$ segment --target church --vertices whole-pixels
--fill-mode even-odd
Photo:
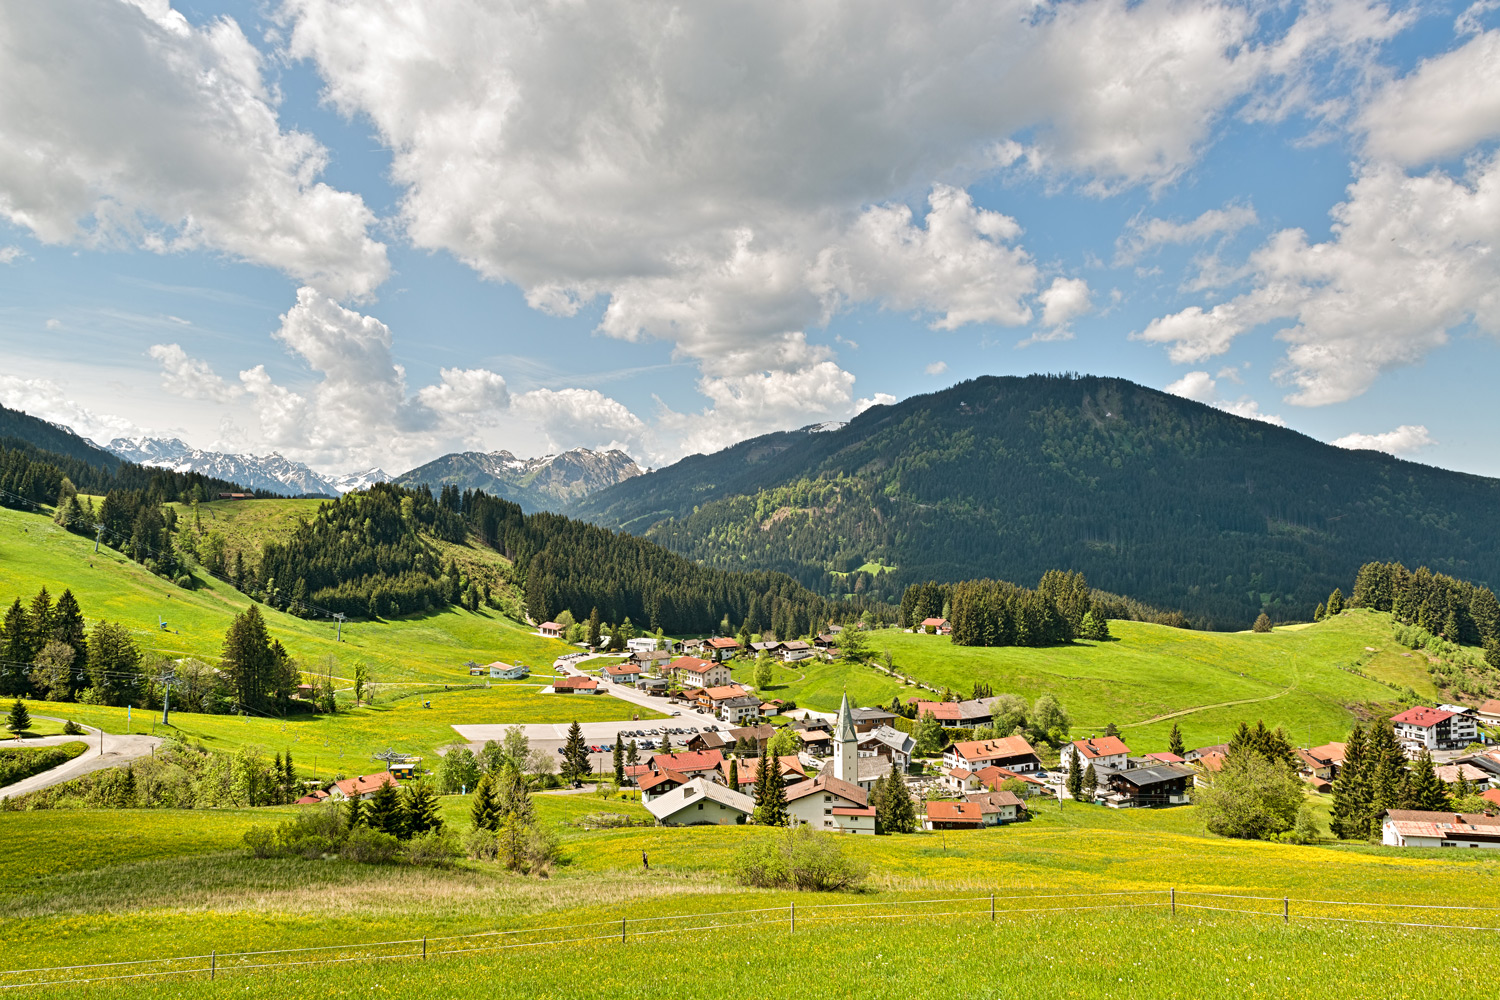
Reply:
[[[815,829],[866,834],[875,834],[875,811],[868,791],[859,785],[859,741],[846,692],[843,698],[833,742],[832,760],[817,777],[788,786],[786,792],[788,816],[796,822],[808,824]]]

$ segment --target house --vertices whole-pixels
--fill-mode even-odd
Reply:
[[[1477,719],[1487,725],[1500,726],[1500,700],[1492,699],[1484,702],[1475,710]]]
[[[1008,791],[991,791],[968,794],[963,798],[965,802],[980,805],[982,825],[988,826],[1009,823],[1027,818],[1026,806],[1022,799]]]
[[[755,743],[757,753],[764,750],[767,744],[777,731],[777,727],[767,724],[759,724],[754,726],[731,728],[728,732],[728,736],[736,743],[743,739],[749,739]]]
[[[705,645],[716,662],[720,661],[726,657],[733,657],[741,648],[739,640],[733,637],[715,637],[706,641]]]
[[[977,792],[983,788],[978,778],[974,772],[964,767],[953,767],[943,771],[939,778],[939,785],[944,788],[959,793]]]
[[[743,694],[725,700],[716,704],[715,712],[722,721],[732,724],[740,724],[760,718],[762,711],[762,703],[759,698],[748,694]]]
[[[687,750],[698,751],[715,750],[721,752],[732,747],[732,741],[728,741],[715,730],[696,734],[687,740],[686,744]]]
[[[547,621],[538,626],[539,633],[543,636],[551,638],[562,638],[564,631],[564,626],[552,621]]]
[[[738,785],[737,790],[750,794],[756,784],[759,768],[759,757],[734,760],[732,764]],[[788,786],[807,780],[807,774],[798,757],[794,755],[787,755],[776,758],[778,768],[784,784]],[[718,778],[723,784],[728,785],[731,766],[731,762],[727,760],[720,764]]]
[[[958,801],[929,801],[926,805],[926,812],[923,825],[926,830],[945,830],[978,829],[984,825],[984,814],[981,806],[978,802]]]
[[[799,782],[788,787],[786,792],[788,816],[798,823],[805,823],[818,829],[861,834],[875,834],[875,811],[869,802],[868,793],[857,785],[831,774],[826,770],[815,778]]]
[[[863,707],[865,708],[854,708],[851,713],[857,730],[862,733],[867,732],[881,726],[890,727],[898,717],[896,714],[882,708]]]
[[[1196,771],[1194,782],[1195,787],[1205,787],[1211,784],[1213,775],[1221,772],[1228,756],[1213,750],[1195,759],[1190,766],[1194,767]]]
[[[398,785],[394,775],[387,770],[376,774],[355,777],[336,782],[329,790],[328,797],[338,801],[353,799],[368,800],[384,785]]]
[[[1299,748],[1296,752],[1301,763],[1301,769],[1304,775],[1330,781],[1335,780],[1339,768],[1345,759],[1346,743],[1335,742],[1304,750]]]
[[[749,695],[749,691],[738,683],[727,684],[699,689],[693,693],[693,700],[701,707],[717,714],[725,703],[737,699],[742,699]],[[760,698],[753,698],[754,706],[758,712]],[[738,722],[738,719],[728,719],[725,721]]]
[[[893,766],[900,774],[908,770],[915,743],[914,737],[886,725],[880,725],[865,731],[860,731],[857,747],[860,756],[879,756],[890,760]],[[858,709],[855,715],[855,728],[859,731]]]
[[[1140,760],[1139,766],[1147,767],[1162,763],[1181,764],[1185,763],[1184,758],[1173,753],[1167,752],[1158,752],[1144,755]]]
[[[693,657],[682,657],[672,662],[667,668],[677,675],[679,684],[683,687],[697,687],[706,688],[730,684],[731,677],[730,668],[722,663]]]
[[[811,658],[816,655],[817,649],[810,643],[799,639],[781,643],[780,655],[783,661],[789,663]]]
[[[1096,799],[1113,808],[1152,807],[1187,804],[1189,800],[1189,787],[1195,775],[1189,767],[1173,764],[1160,764],[1155,766],[1119,770],[1109,769],[1100,773],[1100,791]]]
[[[1018,772],[1038,772],[1042,769],[1040,761],[1031,745],[1021,736],[1011,736],[1000,739],[977,741],[965,741],[953,744],[944,752],[943,761],[948,768],[965,768],[971,771],[976,771],[988,765],[994,765]]]
[[[255,499],[254,494],[246,493],[221,492],[217,494],[217,500],[251,500]]]
[[[920,631],[930,634],[947,635],[951,633],[951,628],[948,621],[944,618],[934,617],[930,617],[922,621],[919,627]]]
[[[666,695],[670,682],[664,677],[640,677],[636,683],[636,688],[653,695]]]
[[[835,644],[838,635],[830,630],[829,632],[821,633],[815,636],[813,640],[813,645],[820,649],[827,649],[831,647]]]
[[[630,662],[644,669],[656,668],[665,666],[673,656],[669,650],[652,650],[644,652],[633,652],[630,657]]]
[[[638,683],[641,678],[641,668],[636,664],[628,662],[624,663],[607,665],[603,671],[604,677],[612,683],[631,685]]]
[[[639,764],[631,765],[627,764],[624,768],[625,777],[628,784],[639,784],[640,780],[654,773],[651,769],[649,764]]]
[[[1047,791],[1047,785],[1040,779],[1032,775],[1017,772],[991,765],[974,772],[980,788],[995,791],[1007,780],[1016,780],[1027,786],[1027,795],[1039,794]]]
[[[661,826],[716,825],[743,825],[753,816],[755,804],[751,797],[704,778],[696,778],[669,792],[654,798],[644,804]]]
[[[1187,751],[1184,755],[1185,761],[1191,764],[1208,754],[1213,753],[1226,757],[1229,752],[1229,748],[1228,744],[1216,744]]]
[[[1476,740],[1478,735],[1476,721],[1473,717],[1446,710],[1417,706],[1392,717],[1396,738],[1402,742],[1430,749],[1445,749],[1460,748]]]
[[[1482,792],[1490,788],[1495,780],[1490,772],[1467,762],[1438,766],[1434,769],[1439,779],[1448,784],[1456,784],[1462,779],[1466,780],[1476,792]]]
[[[315,700],[317,692],[315,685],[305,684],[299,684],[292,696],[293,700],[311,701]]]
[[[329,799],[330,797],[329,793],[321,789],[314,789],[307,794],[296,800],[294,804],[304,805],[307,804],[317,804]]]
[[[1490,802],[1495,803],[1497,807],[1500,807],[1500,788],[1492,787],[1481,794],[1482,798]]]
[[[918,719],[930,712],[943,728],[973,728],[989,725],[992,720],[989,698],[956,702],[916,701]]]
[[[530,668],[523,664],[517,663],[508,665],[496,660],[486,666],[490,679],[515,680],[524,679],[530,675]]]
[[[654,754],[649,762],[653,771],[674,771],[690,777],[694,777],[710,774],[718,770],[724,759],[722,752],[718,750],[706,750],[704,751],[689,751],[675,754],[667,753]]]
[[[1118,737],[1105,737],[1072,741],[1070,745],[1078,754],[1080,767],[1087,767],[1091,762],[1097,770],[1100,766],[1124,770],[1127,766],[1130,751],[1127,745]],[[1060,771],[1066,774],[1070,768],[1073,754],[1066,746],[1061,753]]]
[[[1412,847],[1431,847],[1500,848],[1500,817],[1488,814],[1463,814],[1406,810],[1389,810],[1382,821],[1382,844],[1389,846]]]
[[[655,772],[649,772],[638,777],[636,782],[641,792],[641,802],[648,803],[655,798],[676,790],[693,779],[687,775],[674,770],[665,769]]]
[[[653,636],[641,636],[626,640],[626,649],[632,654],[653,652],[657,651],[657,639]]]
[[[803,729],[798,731],[798,735],[807,751],[819,757],[827,756],[831,751],[832,745],[832,734],[820,729]]]
[[[777,653],[780,649],[782,644],[778,641],[773,639],[771,640],[752,642],[750,646],[750,652],[757,655],[763,652],[769,655]]]
[[[600,690],[599,682],[590,678],[568,676],[560,678],[554,681],[552,687],[554,693],[561,694],[579,693],[584,694],[598,694]]]

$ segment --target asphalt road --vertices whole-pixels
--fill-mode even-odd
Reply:
[[[87,729],[85,735],[45,737],[0,743],[0,747],[21,746],[31,748],[54,746],[71,742],[83,742],[89,745],[89,751],[57,767],[0,789],[0,800],[51,786],[104,768],[122,766],[138,758],[151,755],[162,742],[160,738],[141,734],[103,735],[104,753],[99,754],[101,736],[98,730]],[[60,722],[64,720],[38,716],[32,717]]]

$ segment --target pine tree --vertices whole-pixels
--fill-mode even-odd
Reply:
[[[139,665],[141,656],[130,629],[122,624],[100,621],[89,632],[88,667],[94,688],[105,704],[120,705],[134,699],[141,686]]]
[[[1258,633],[1268,633],[1272,631],[1272,623],[1266,612],[1261,612],[1255,621],[1252,627],[1252,631]]]
[[[892,833],[915,833],[918,827],[916,807],[904,781],[893,771],[888,775],[889,779],[886,798],[888,806],[887,832]]]
[[[1070,744],[1066,752],[1069,754],[1069,764],[1066,783],[1069,796],[1077,801],[1081,801],[1083,794],[1083,771],[1079,752],[1076,745]]]
[[[264,708],[275,681],[274,675],[278,664],[264,620],[257,606],[252,604],[246,611],[235,617],[225,635],[221,658],[221,668],[227,676],[239,703],[249,709],[258,710]]]
[[[1098,777],[1093,762],[1090,761],[1084,771],[1082,782],[1082,790],[1085,801],[1094,801],[1098,786]]]
[[[1367,768],[1365,729],[1357,723],[1352,730],[1346,745],[1345,756],[1333,785],[1333,801],[1330,818],[1330,831],[1337,839],[1363,839],[1369,832],[1372,795]]]
[[[1438,778],[1431,755],[1424,749],[1412,769],[1406,806],[1411,809],[1431,811],[1446,811],[1452,807],[1448,792],[1442,781]]]
[[[6,726],[9,731],[18,736],[22,733],[29,730],[32,725],[27,707],[21,699],[17,697],[10,709]]]
[[[1320,602],[1317,606],[1314,613],[1314,621],[1319,622],[1323,621],[1325,617],[1325,605]]]
[[[1380,837],[1383,816],[1388,810],[1401,807],[1409,796],[1408,780],[1409,776],[1404,755],[1389,725],[1373,725],[1371,729],[1367,749],[1369,772],[1371,776],[1372,810],[1370,815],[1368,837]]]
[[[639,762],[639,748],[635,739],[631,739],[627,748],[627,761],[630,766],[635,767]]]
[[[1340,588],[1336,588],[1329,596],[1326,608],[1326,616],[1331,618],[1341,614],[1344,609],[1344,597]]]
[[[564,748],[562,774],[564,780],[575,783],[582,781],[591,775],[592,771],[587,747],[584,741],[579,724],[575,719],[570,726]]]
[[[591,611],[588,621],[587,629],[588,628],[586,640],[588,646],[593,647],[600,646],[601,634],[600,614],[596,606]]]
[[[669,755],[673,752],[670,733],[663,731],[658,753]]]
[[[443,821],[440,815],[438,798],[426,781],[418,781],[404,788],[404,807],[408,837],[424,833],[441,829]]]
[[[1184,755],[1185,751],[1184,745],[1179,725],[1174,722],[1169,738],[1169,752],[1180,757]]]
[[[755,818],[757,823],[768,826],[786,826],[788,821],[785,784],[779,773],[779,766],[774,758],[769,757],[768,751],[762,751],[757,778],[763,783],[762,796],[756,801]]]
[[[347,805],[345,813],[345,829],[352,830],[366,821],[366,812],[363,801],[357,794],[347,800]]]
[[[51,637],[55,624],[54,608],[50,595],[44,585],[33,598],[28,609],[29,622],[35,648],[39,649]]]
[[[870,792],[869,802],[875,808],[875,834],[884,835],[890,832],[888,823],[890,807],[888,784],[887,779],[892,776],[890,772],[876,780]]]
[[[739,787],[739,778],[738,763],[735,758],[730,758],[728,766],[728,787],[732,790],[738,791]]]
[[[625,769],[623,745],[617,734],[613,744],[613,759],[614,779],[617,787],[623,787],[625,783]]]
[[[498,830],[500,821],[496,807],[491,776],[487,773],[482,774],[471,798],[471,821],[475,830],[481,829],[493,832]]]
[[[402,800],[393,781],[381,785],[368,801],[365,822],[371,829],[390,834],[399,838],[404,838],[406,825]]]
[[[34,647],[28,616],[18,597],[7,611],[0,635],[0,658],[14,664],[30,664],[41,648],[40,644]],[[0,694],[24,694],[26,679],[18,667],[6,666],[0,668]]]

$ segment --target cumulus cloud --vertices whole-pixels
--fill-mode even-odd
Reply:
[[[1375,450],[1397,455],[1412,453],[1437,443],[1424,425],[1402,425],[1391,431],[1376,434],[1350,433],[1331,442],[1337,447],[1359,450]]]
[[[797,371],[769,371],[698,380],[696,389],[710,400],[711,405],[697,413],[678,412],[665,405],[657,419],[655,431],[658,436],[657,455],[663,458],[717,451],[749,436],[823,421],[848,419],[857,409],[853,396],[854,376],[831,362],[822,362]],[[891,400],[883,393],[869,404]]]
[[[1262,413],[1259,403],[1245,395],[1233,400],[1224,399],[1218,389],[1217,381],[1207,371],[1192,371],[1165,387],[1166,392],[1207,404],[1241,417],[1257,420],[1279,426],[1287,426],[1282,416]]]
[[[1136,217],[1116,242],[1116,264],[1128,263],[1151,251],[1166,245],[1197,243],[1220,235],[1231,235],[1258,222],[1258,217],[1253,207],[1246,205],[1232,205],[1217,209],[1211,209],[1186,222],[1180,222],[1154,217]]]
[[[418,391],[418,398],[422,405],[436,412],[453,415],[464,415],[480,419],[491,418],[495,412],[506,408],[511,402],[505,379],[497,373],[483,369],[467,369],[445,368],[440,370],[441,383],[437,385],[424,387]]]
[[[1332,209],[1332,238],[1312,244],[1301,229],[1281,230],[1251,256],[1247,268],[1254,286],[1245,294],[1206,309],[1196,306],[1153,320],[1137,338],[1166,346],[1173,362],[1194,363],[1225,352],[1238,335],[1266,323],[1292,321],[1276,335],[1289,345],[1276,375],[1296,389],[1287,400],[1302,406],[1340,402],[1363,393],[1384,370],[1414,363],[1448,340],[1449,331],[1468,323],[1490,334],[1500,334],[1500,155],[1477,161],[1461,179],[1437,171],[1414,177],[1391,165],[1370,165],[1349,188],[1347,200]]]
[[[67,386],[52,379],[23,377],[0,373],[0,404],[70,427],[79,434],[97,441],[107,441],[118,436],[128,436],[141,433],[141,428],[128,419],[114,414],[100,413],[77,402],[78,394]]]
[[[227,402],[245,391],[239,386],[232,385],[215,373],[207,362],[189,357],[179,344],[153,345],[148,351],[149,356],[158,361],[163,369],[161,377],[162,387],[167,391],[187,399]]]
[[[539,389],[517,395],[511,404],[517,416],[534,424],[546,435],[550,449],[559,450],[581,447],[597,449],[619,448],[633,454],[637,452],[647,431],[646,424],[621,403],[594,390],[570,388],[561,390]]]
[[[948,368],[946,361],[936,361],[930,363],[925,366],[924,370],[927,375],[934,376],[944,374]]]
[[[327,162],[327,151],[308,134],[280,129],[275,95],[262,76],[262,57],[233,21],[223,17],[196,28],[164,0],[50,0],[0,6],[0,190],[0,215],[49,244],[131,244],[158,252],[207,249],[274,268],[340,297],[369,294],[389,273],[385,247],[368,235],[375,218],[359,196],[337,190],[316,179]]]
[[[1366,134],[1367,152],[1379,159],[1409,166],[1463,153],[1480,141],[1500,135],[1500,29],[1480,33],[1456,49],[1424,61],[1410,75],[1391,81],[1365,107],[1358,120]]]
[[[25,256],[24,252],[20,246],[9,245],[0,247],[0,265],[7,265],[11,264]]]

